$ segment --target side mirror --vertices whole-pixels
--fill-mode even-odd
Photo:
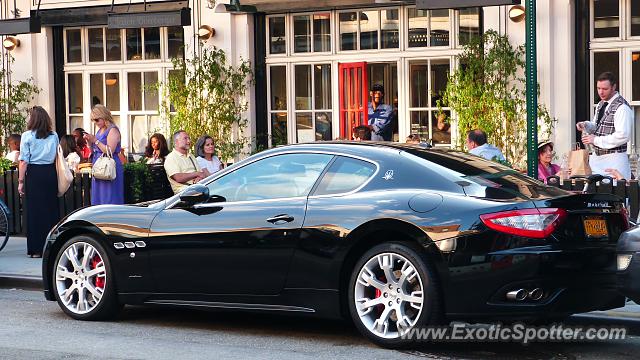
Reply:
[[[195,184],[188,187],[179,195],[181,202],[187,206],[191,206],[195,204],[204,202],[209,199],[209,189],[205,185],[199,184]]]

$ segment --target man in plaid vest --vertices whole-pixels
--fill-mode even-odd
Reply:
[[[593,144],[594,150],[589,159],[590,166],[594,174],[610,175],[611,169],[615,169],[626,179],[631,179],[630,165],[627,154],[627,143],[630,137],[633,114],[628,102],[616,91],[617,83],[615,75],[610,72],[604,72],[597,79],[597,89],[600,100],[595,112],[594,118],[590,121],[579,122],[576,126],[579,131],[583,131],[582,141],[585,145]]]

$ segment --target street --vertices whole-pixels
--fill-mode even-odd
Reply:
[[[369,343],[348,323],[303,318],[228,312],[205,312],[170,308],[126,307],[117,322],[83,322],[72,320],[63,313],[56,303],[46,301],[40,291],[25,290],[10,287],[0,289],[0,359],[78,359],[83,358],[136,359],[185,359],[200,358],[223,359],[371,359],[386,358],[477,359],[491,358],[498,359],[635,359],[640,348],[640,322],[636,320],[617,320],[602,318],[572,317],[566,324],[620,325],[629,327],[629,335],[626,340],[618,341],[567,343],[535,343],[527,345],[508,343],[481,343],[433,344],[419,346],[412,350],[398,351],[382,349]]]

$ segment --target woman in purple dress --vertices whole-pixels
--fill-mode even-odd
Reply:
[[[95,136],[85,133],[84,137],[93,150],[93,163],[107,151],[107,145],[113,156],[116,166],[116,178],[113,180],[100,180],[92,177],[91,200],[91,205],[110,204],[124,204],[124,195],[123,166],[118,155],[121,148],[121,135],[119,129],[114,125],[110,111],[104,106],[99,104],[94,106],[91,112],[91,119],[95,124],[98,130]]]

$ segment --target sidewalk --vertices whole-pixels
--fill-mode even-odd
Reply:
[[[6,246],[0,253],[0,287],[13,287],[35,289],[42,289],[42,259],[36,258],[29,258],[26,254],[26,238],[22,237],[11,237]],[[619,319],[634,320],[640,320],[640,305],[629,300],[625,307],[604,311],[596,311],[578,315],[576,316]]]
[[[42,289],[42,258],[28,258],[26,252],[26,237],[11,237],[5,247],[0,253],[0,285],[5,286],[22,287]]]

